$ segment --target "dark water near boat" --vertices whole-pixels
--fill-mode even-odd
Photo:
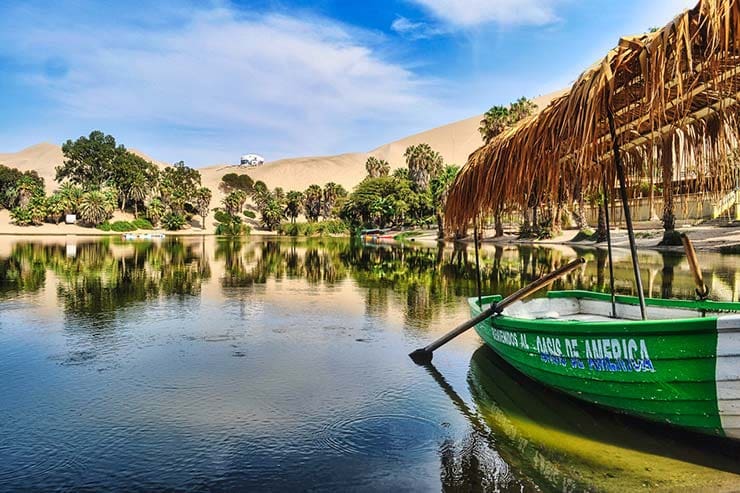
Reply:
[[[582,405],[515,375],[471,332],[437,353],[434,368],[417,368],[406,354],[441,334],[468,317],[465,298],[476,293],[472,251],[419,246],[362,246],[343,240],[300,241],[256,240],[237,243],[195,238],[157,243],[128,243],[70,238],[48,238],[35,241],[5,238],[0,243],[0,490],[207,490],[211,491],[312,490],[519,491],[636,490],[740,490],[740,448],[723,441],[682,433]],[[484,291],[507,294],[578,254],[587,256],[588,265],[554,287],[607,290],[606,253],[593,250],[488,247],[483,253]],[[652,252],[641,256],[646,287],[653,296],[691,298],[694,286],[684,258]],[[703,254],[700,258],[714,297],[737,300],[740,289],[740,257]],[[632,294],[629,256],[617,255],[617,290]]]

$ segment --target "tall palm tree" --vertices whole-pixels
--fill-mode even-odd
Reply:
[[[246,202],[247,196],[246,192],[239,190],[234,190],[227,195],[222,201],[222,203],[229,214],[234,215],[238,214],[241,211],[244,204]]]
[[[138,218],[138,207],[139,203],[143,203],[146,199],[151,189],[150,185],[146,183],[145,179],[143,177],[135,180],[131,185],[128,190],[128,199],[133,202],[134,208],[134,217]]]
[[[323,193],[320,186],[315,184],[308,187],[304,194],[304,209],[307,219],[312,222],[317,221],[321,213],[321,206]]]
[[[156,227],[159,223],[165,212],[165,208],[164,204],[161,199],[154,197],[156,198],[151,199],[147,205],[146,215],[150,222]]]
[[[447,165],[432,182],[432,195],[434,203],[435,211],[438,227],[438,239],[444,239],[444,211],[450,188],[459,172],[460,168],[454,165]]]
[[[431,148],[428,144],[422,143],[407,148],[404,154],[409,172],[409,178],[416,186],[420,190],[425,190],[429,187],[430,181],[433,178],[442,170],[444,163],[442,156]]]
[[[303,208],[304,196],[302,192],[296,191],[289,191],[286,196],[285,215],[290,218],[292,223],[295,223],[296,219],[301,212]]]
[[[94,226],[96,226],[108,219],[112,211],[110,198],[104,192],[98,191],[91,191],[84,194],[80,203],[79,212],[82,220]]]
[[[365,165],[367,173],[370,178],[376,178],[386,176],[388,176],[390,172],[390,165],[387,161],[379,159],[371,155],[367,160]]]
[[[338,198],[347,196],[346,190],[340,185],[333,182],[325,184],[323,191],[323,201],[321,205],[321,214],[325,220],[333,217],[333,212],[332,212]]]
[[[206,217],[209,212],[209,208],[212,197],[212,193],[210,189],[206,187],[201,187],[196,191],[195,196],[196,208],[198,212],[202,219],[201,225],[201,229],[205,229],[206,221]]]

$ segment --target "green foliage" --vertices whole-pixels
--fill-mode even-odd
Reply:
[[[153,198],[147,206],[146,216],[153,225],[157,225],[160,221],[164,215],[165,211],[165,207],[162,201],[158,198]]]
[[[247,195],[244,191],[240,190],[234,190],[222,199],[222,204],[226,210],[229,214],[234,215],[238,214],[243,207],[247,199]]]
[[[96,229],[98,229],[102,231],[107,232],[111,231],[111,226],[110,222],[107,220],[96,226]]]
[[[215,234],[220,235],[234,237],[249,234],[250,229],[247,225],[243,224],[242,220],[239,216],[231,214],[224,210],[218,209],[215,214],[215,218],[218,224],[217,223]]]
[[[261,223],[263,227],[270,231],[272,231],[278,228],[283,218],[283,209],[278,201],[274,197],[270,197],[260,210],[261,218]]]
[[[300,223],[290,222],[285,222],[280,225],[279,230],[280,234],[288,236],[313,236],[338,235],[347,234],[349,231],[348,225],[342,220],[326,220],[328,221]]]
[[[323,196],[323,191],[319,185],[314,184],[309,186],[304,193],[304,201],[303,206],[305,215],[309,222],[317,221],[321,213],[321,204]]]
[[[434,214],[430,191],[416,191],[409,180],[392,177],[383,177],[379,178],[367,178],[360,183],[342,206],[339,216],[354,228],[367,227],[378,227],[382,228],[392,225],[418,225],[426,222],[426,219]]]
[[[111,201],[111,194],[99,191],[91,191],[85,193],[82,197],[80,202],[79,209],[80,219],[85,222],[93,226],[96,226],[112,216],[115,205]]]
[[[291,220],[291,222],[295,222],[297,218],[301,213],[303,209],[304,196],[302,192],[298,191],[289,191],[286,196],[286,203],[284,212],[285,216]]]
[[[387,161],[379,159],[375,157],[371,156],[367,160],[365,165],[368,177],[373,178],[388,176],[390,172],[390,165]]]
[[[128,232],[136,230],[136,228],[131,222],[125,221],[116,221],[110,224],[110,229],[115,232]]]
[[[248,194],[252,193],[254,185],[252,178],[245,174],[228,173],[222,177],[222,180],[219,186],[224,192],[228,193],[236,190],[240,190]]]
[[[185,218],[182,214],[174,212],[169,212],[163,216],[161,220],[164,227],[168,230],[172,231],[176,231],[181,229],[185,226],[186,222]]]
[[[135,229],[142,230],[150,230],[154,229],[154,227],[152,223],[148,220],[143,218],[137,218],[131,222]]]
[[[212,197],[212,191],[206,187],[201,187],[194,193],[195,203],[195,208],[197,212],[201,217],[201,226],[204,230],[206,218],[209,212],[209,208]]]
[[[46,210],[48,218],[55,224],[59,224],[64,216],[67,206],[65,198],[63,197],[61,193],[57,192],[46,199]]]
[[[247,209],[246,208],[243,212],[243,215],[248,218],[253,219],[257,218],[255,212]]]
[[[479,131],[483,140],[486,144],[509,127],[514,125],[524,118],[532,114],[538,107],[529,99],[522,97],[507,107],[503,106],[493,106],[485,113],[483,118],[480,123]]]
[[[44,188],[44,183],[43,179],[39,177],[36,171],[21,172],[20,170],[0,165],[0,205],[5,208],[10,209],[20,205],[25,206],[33,195],[43,194]],[[22,198],[24,201],[23,205],[20,203]]]
[[[58,192],[61,196],[65,207],[65,214],[75,214],[79,212],[79,206],[82,200],[84,193],[83,189],[80,186],[67,182],[62,184]]]
[[[26,207],[17,207],[12,210],[10,215],[12,222],[19,226],[28,226],[33,224],[32,216],[30,210]]]
[[[201,186],[201,177],[200,172],[187,166],[181,161],[167,167],[160,173],[160,190],[162,202],[176,215],[183,215],[185,212],[185,205],[188,204],[195,206],[196,198],[195,199],[196,192]]]
[[[116,144],[115,138],[100,131],[92,131],[88,137],[81,136],[76,141],[68,140],[62,145],[62,150],[65,160],[63,164],[56,168],[56,181],[68,180],[87,189],[98,189],[113,178],[117,162],[127,152],[124,146]]]
[[[324,219],[330,219],[335,216],[334,209],[338,199],[346,197],[348,195],[346,190],[342,186],[332,182],[325,184],[323,191],[323,195],[321,205],[321,214]]]
[[[414,184],[417,191],[425,191],[429,186],[430,180],[437,176],[438,173],[442,171],[444,165],[444,161],[441,155],[435,151],[427,144],[423,143],[408,147],[404,153],[408,170],[408,175],[410,180]]]

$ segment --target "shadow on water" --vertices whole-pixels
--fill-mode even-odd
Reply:
[[[472,485],[465,482],[472,476],[475,484],[481,484],[480,475],[466,475],[466,465],[483,463],[491,451],[477,443],[482,440],[497,453],[509,468],[509,476],[490,470],[488,476],[495,485],[506,489],[524,487],[531,480],[540,487],[557,491],[591,490],[602,491],[622,491],[646,488],[668,490],[679,488],[708,489],[731,489],[738,484],[740,444],[726,440],[702,436],[612,413],[551,390],[523,376],[485,346],[476,351],[471,360],[467,383],[477,409],[472,409],[433,366],[427,366],[427,370],[470,424],[469,443],[452,451],[440,451],[442,483],[453,490]]]

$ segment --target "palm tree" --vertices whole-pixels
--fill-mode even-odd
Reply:
[[[442,170],[444,163],[442,156],[431,148],[428,144],[422,143],[407,148],[404,154],[409,172],[409,178],[416,186],[418,190],[425,190],[429,187],[430,181],[433,178]]]
[[[66,181],[59,189],[59,194],[63,197],[65,208],[65,214],[74,214],[78,212],[79,205],[84,194],[83,189],[79,186]]]
[[[151,188],[150,185],[145,182],[144,178],[136,179],[131,185],[128,192],[128,199],[132,201],[134,206],[134,216],[138,218],[138,204],[143,203],[146,199]]]
[[[316,184],[309,186],[304,195],[304,209],[307,219],[311,222],[317,221],[321,213],[321,205],[323,192],[320,186]]]
[[[262,222],[263,227],[270,231],[276,230],[283,218],[283,209],[275,198],[271,197],[261,210]]]
[[[390,172],[390,165],[387,161],[379,159],[375,157],[371,156],[367,160],[365,165],[367,173],[370,178],[376,178],[384,176],[388,176]]]
[[[485,113],[480,123],[479,131],[484,142],[484,144],[488,144],[496,136],[503,132],[509,124],[509,108],[502,106],[493,106]]]
[[[27,207],[33,197],[42,193],[43,193],[43,189],[39,185],[39,181],[28,175],[23,175],[18,181],[15,188],[15,201],[19,207],[23,208]]]
[[[79,212],[82,220],[94,226],[96,226],[108,219],[112,211],[110,198],[104,192],[98,191],[91,191],[84,194],[80,203]]]
[[[447,165],[442,171],[432,182],[431,187],[433,200],[438,227],[438,239],[444,239],[444,211],[449,190],[455,179],[460,169],[457,165]]]
[[[323,196],[323,201],[321,205],[321,214],[325,220],[333,217],[333,212],[332,212],[338,198],[347,196],[346,190],[341,185],[331,182],[324,185]]]
[[[55,224],[59,224],[64,215],[66,206],[65,199],[61,194],[57,192],[52,195],[46,199],[46,211],[48,216]]]
[[[157,226],[161,219],[164,215],[165,211],[165,207],[163,202],[158,198],[154,198],[150,200],[147,206],[147,210],[146,211],[147,217],[152,224],[152,225]]]
[[[206,217],[209,212],[209,208],[212,197],[212,193],[210,189],[206,187],[202,187],[197,190],[195,194],[196,208],[198,212],[202,219],[201,225],[201,229],[205,229],[206,221]]]
[[[259,180],[253,184],[252,197],[257,208],[257,209],[261,209],[269,199],[271,195],[269,190],[265,183]]]
[[[247,198],[246,192],[239,190],[234,190],[227,195],[222,201],[222,203],[229,214],[234,215],[239,214]]]
[[[301,212],[303,207],[304,196],[302,192],[296,191],[289,191],[286,196],[285,215],[290,218],[292,223],[295,223],[296,219]]]

